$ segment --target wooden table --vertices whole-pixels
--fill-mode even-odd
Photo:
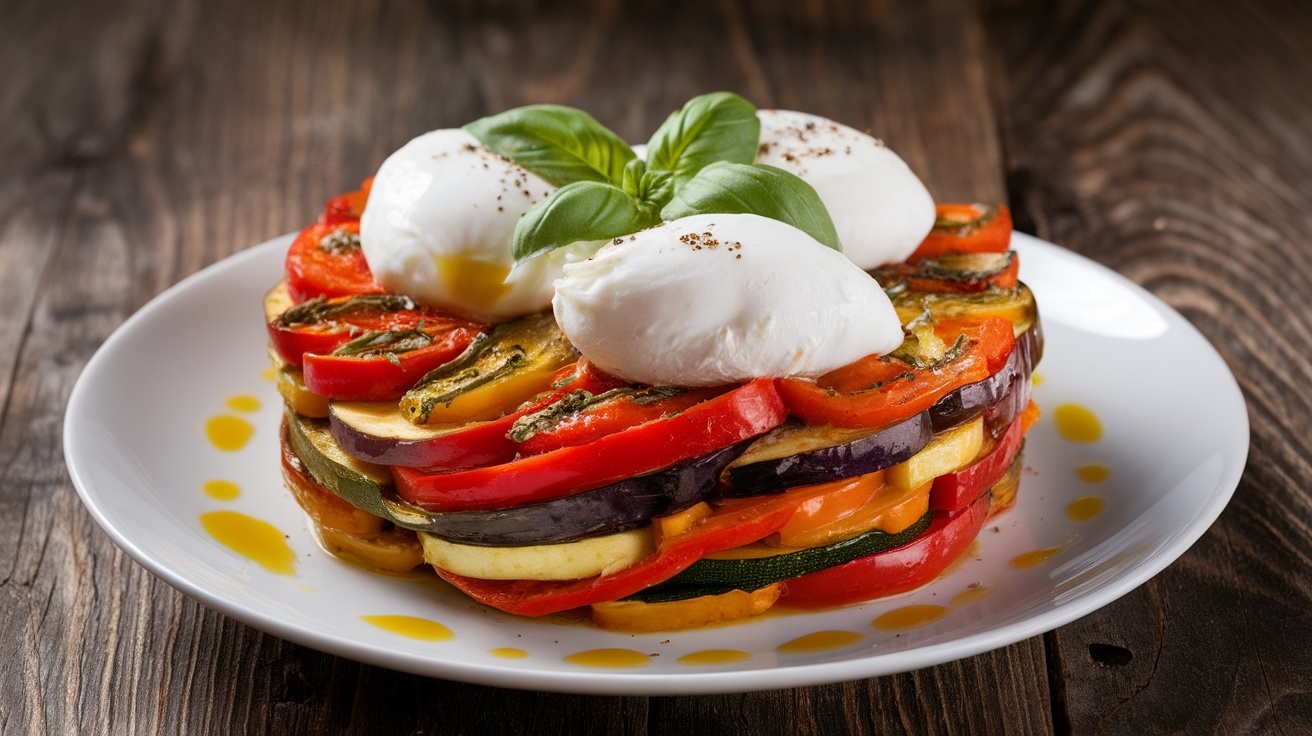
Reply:
[[[10,0],[0,15],[0,471],[0,732],[478,733],[783,733],[1312,732],[1312,495],[1312,281],[1312,6],[1297,2],[984,2],[982,8],[949,0],[640,2],[219,2]],[[370,174],[386,154],[416,134],[517,105],[548,100],[583,107],[628,138],[641,139],[684,98],[717,88],[738,91],[759,104],[817,112],[879,134],[917,170],[939,200],[1008,200],[1020,227],[1104,263],[1155,292],[1196,324],[1233,368],[1249,404],[1253,439],[1248,469],[1226,513],[1191,551],[1154,580],[1085,619],[997,651],[909,674],[798,690],[702,697],[608,698],[521,692],[432,680],[362,665],[278,640],[208,610],[155,579],[114,546],[79,504],[64,467],[60,435],[67,393],[93,351],[126,317],[170,284],[230,254],[310,221],[324,200]]]

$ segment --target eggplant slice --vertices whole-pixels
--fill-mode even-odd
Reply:
[[[392,517],[400,526],[430,533],[449,541],[480,546],[520,546],[565,542],[594,535],[617,532],[641,526],[654,517],[676,513],[706,498],[714,490],[724,468],[746,448],[747,443],[739,443],[670,468],[623,480],[607,486],[544,502],[499,510],[451,512],[431,512],[408,503],[391,493],[384,494],[383,501]]]
[[[907,460],[929,443],[932,433],[931,422],[927,411],[888,427],[855,430],[787,423],[758,438],[725,472],[726,485],[720,491],[725,497],[744,497],[785,492],[792,488],[836,481],[882,470]]]
[[[961,387],[939,400],[929,411],[933,432],[940,432],[970,420],[983,413],[986,419],[986,427],[996,438],[1025,407],[1029,403],[1032,372],[1042,353],[1043,341],[1041,325],[1036,315],[1030,328],[1016,338],[1016,345],[1003,368],[984,380]]]

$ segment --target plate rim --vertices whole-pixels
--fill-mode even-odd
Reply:
[[[1018,231],[1012,241],[1022,249],[1050,249],[1127,287],[1158,311],[1180,317],[1178,321],[1225,371],[1224,393],[1241,408],[1231,426],[1243,434],[1244,461],[1232,463],[1192,523],[1144,561],[1093,589],[1102,595],[1083,594],[1027,618],[959,638],[900,651],[830,662],[775,666],[763,669],[665,673],[617,670],[529,669],[439,658],[423,654],[382,649],[357,640],[322,633],[291,624],[208,589],[145,550],[138,542],[112,523],[90,478],[83,472],[77,423],[69,420],[89,400],[91,379],[141,321],[195,284],[229,268],[240,268],[246,261],[270,257],[269,251],[287,247],[296,233],[285,234],[244,249],[182,279],[147,302],[114,330],[82,369],[69,396],[64,415],[62,438],[66,469],[83,505],[111,540],[151,574],[205,606],[262,631],[317,650],[374,665],[421,675],[492,686],[579,694],[653,696],[729,693],[811,686],[905,672],[973,656],[1056,629],[1105,606],[1145,583],[1179,558],[1211,528],[1236,491],[1251,451],[1251,431],[1247,405],[1234,373],[1213,346],[1191,322],[1153,294],[1122,275],[1082,255]]]

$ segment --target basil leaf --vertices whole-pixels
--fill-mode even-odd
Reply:
[[[579,181],[595,181],[620,185],[625,164],[636,156],[627,143],[586,113],[576,109],[557,105],[533,105],[513,109],[474,121],[464,126],[483,146],[538,175],[556,187]]]
[[[778,220],[797,227],[828,247],[841,252],[842,248],[830,216],[815,190],[799,177],[780,169],[765,165],[749,165],[722,162],[709,165],[677,189],[671,202],[662,209],[661,218],[666,221],[699,214],[750,213]]]
[[[580,241],[607,240],[629,234],[659,223],[659,217],[655,208],[646,205],[620,188],[605,183],[585,181],[565,185],[529,211],[517,222],[514,234],[513,255],[518,262],[539,254]]]
[[[648,144],[647,164],[650,169],[666,170],[673,174],[676,188],[707,165],[720,160],[749,165],[754,161],[758,150],[760,125],[754,105],[739,96],[725,91],[694,97],[679,110],[671,114],[652,136]]]
[[[642,178],[647,174],[646,162],[639,158],[635,158],[627,163],[622,173],[621,188],[624,192],[637,199],[642,199],[641,188]]]
[[[625,168],[621,187],[623,191],[654,210],[658,210],[668,203],[673,193],[672,177],[669,171],[648,169],[643,159],[636,158],[628,162]]]

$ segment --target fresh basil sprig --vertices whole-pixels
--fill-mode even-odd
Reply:
[[[649,169],[670,171],[677,187],[691,178],[706,165],[719,161],[749,164],[754,161],[758,148],[760,125],[754,105],[738,95],[726,92],[717,92],[699,96],[690,100],[666,119],[649,140],[646,159]]]
[[[659,210],[646,205],[623,189],[601,182],[579,181],[565,185],[529,211],[516,223],[512,253],[517,263],[537,255],[579,241],[608,240],[635,232],[659,223]]]
[[[518,262],[575,242],[613,239],[671,220],[696,214],[749,213],[769,217],[798,227],[831,249],[842,250],[831,219],[814,189],[793,174],[772,167],[752,164],[757,154],[760,126],[754,106],[737,94],[718,92],[693,98],[664,121],[649,141],[646,160],[639,159],[625,142],[581,110],[553,105],[536,105],[518,108],[471,123],[464,128],[489,149],[537,174],[559,188],[519,219],[514,234],[513,255]]]
[[[670,172],[650,168],[643,160],[634,158],[625,168],[621,188],[636,199],[658,210],[672,198],[674,182]]]
[[[813,188],[799,177],[781,169],[767,165],[718,162],[704,167],[692,178],[676,189],[673,198],[661,211],[661,219],[668,221],[699,214],[721,214],[750,213],[781,221],[803,230],[824,245],[841,252],[841,244],[828,211]]]
[[[569,107],[554,105],[531,105],[510,110],[474,121],[464,126],[483,146],[525,168],[558,187],[580,181],[604,182],[619,186],[627,163],[636,156],[628,144],[585,112]]]

